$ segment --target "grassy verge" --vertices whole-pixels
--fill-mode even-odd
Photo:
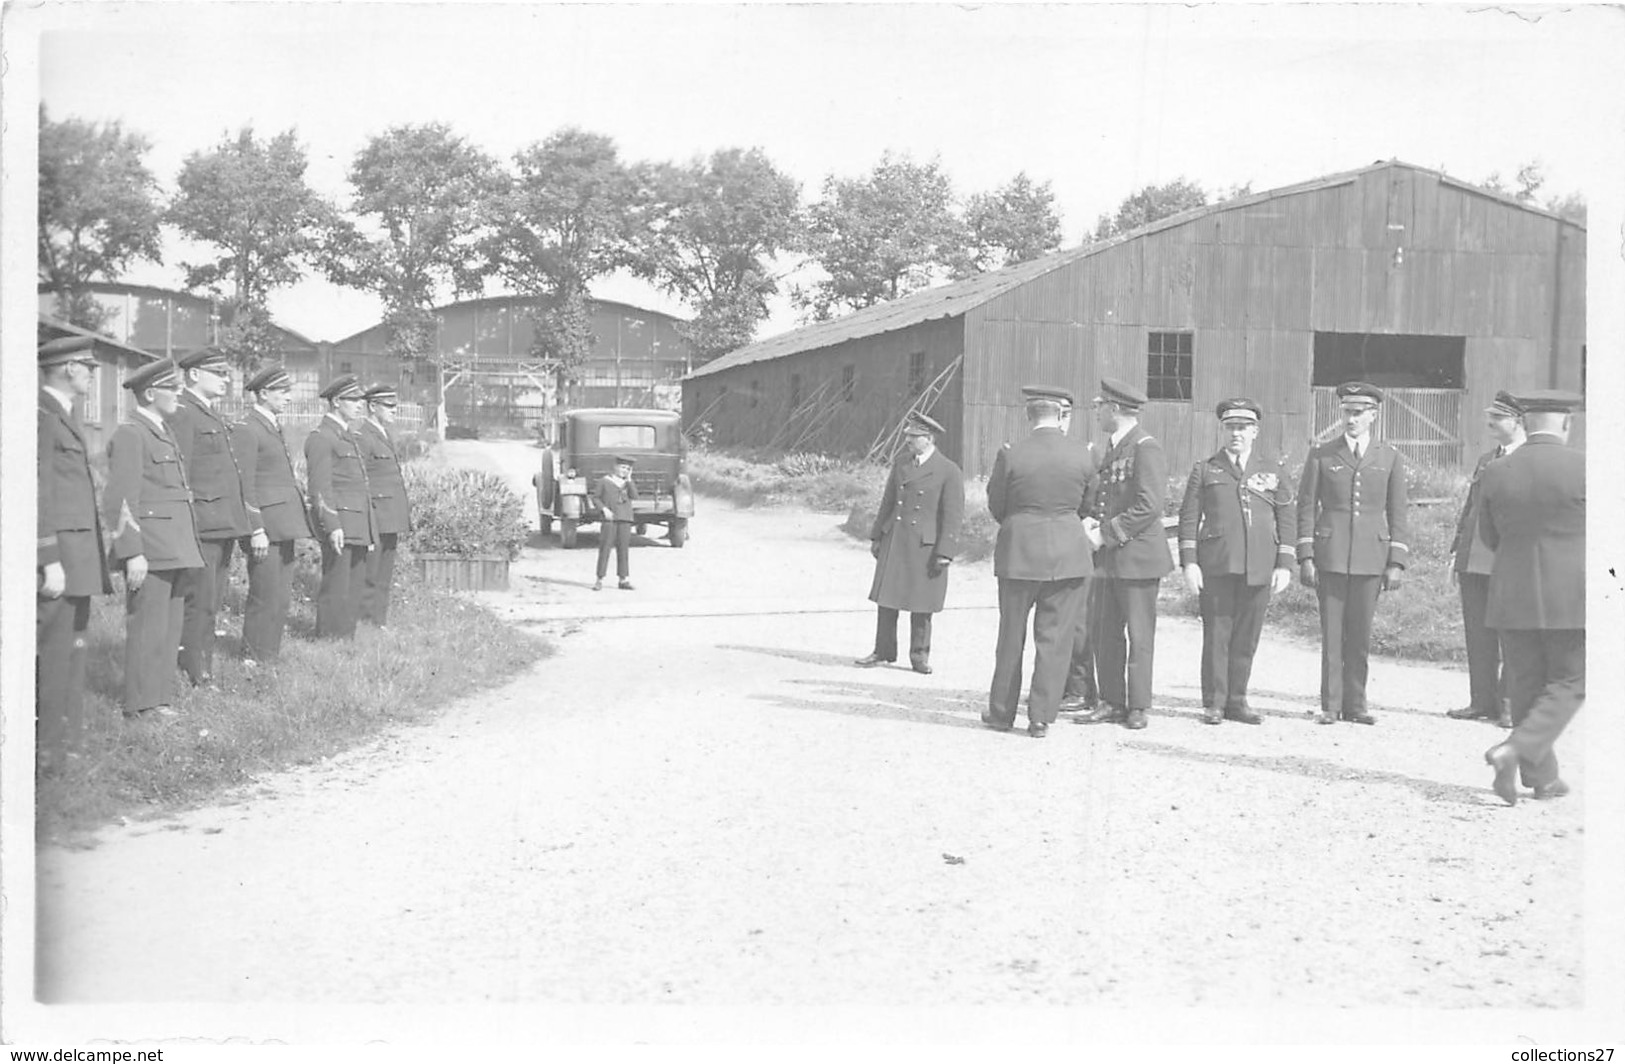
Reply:
[[[280,662],[249,672],[237,661],[246,584],[243,562],[236,561],[219,623],[228,633],[217,642],[214,688],[189,689],[182,680],[175,719],[127,722],[120,715],[124,626],[122,594],[95,600],[89,637],[87,710],[92,721],[87,753],[60,775],[40,777],[37,789],[37,828],[41,840],[72,841],[94,827],[120,817],[138,817],[188,807],[270,771],[321,760],[398,723],[428,722],[451,700],[500,683],[546,654],[546,645],[507,626],[483,608],[421,584],[411,563],[399,564],[387,630],[362,624],[353,643],[314,641],[314,599],[320,576],[315,545],[304,542],[296,571],[293,608]]]

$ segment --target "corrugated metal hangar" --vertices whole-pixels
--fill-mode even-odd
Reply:
[[[1214,405],[1226,396],[1251,395],[1267,411],[1261,441],[1291,461],[1337,430],[1336,384],[1359,378],[1384,386],[1389,396],[1378,431],[1420,464],[1449,467],[1482,450],[1483,408],[1499,388],[1584,387],[1586,233],[1582,225],[1415,165],[1391,161],[1186,212],[1123,236],[912,295],[748,345],[691,372],[682,382],[686,425],[708,424],[712,442],[863,455],[883,446],[909,408],[925,408],[948,428],[943,449],[971,475],[986,475],[999,445],[1025,433],[1020,386],[1033,381],[1069,385],[1086,401],[1103,375],[1143,385],[1151,399],[1141,420],[1165,445],[1175,470],[1219,444]]]

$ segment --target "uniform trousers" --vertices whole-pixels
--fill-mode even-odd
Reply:
[[[216,617],[223,600],[235,539],[200,540],[199,544],[204,562],[203,568],[195,571],[185,594],[184,617],[179,664],[193,684],[198,684],[212,672],[212,662],[215,644]]]
[[[1085,597],[1085,606],[1080,612],[1074,631],[1074,640],[1069,669],[1062,698],[1079,700],[1088,705],[1095,705],[1099,698],[1096,674],[1096,642],[1100,609],[1102,580],[1091,577]]]
[[[874,651],[876,657],[886,661],[896,661],[898,652],[897,629],[900,610],[879,605],[877,618]],[[923,664],[928,662],[931,645],[932,614],[928,612],[911,612],[909,656],[911,663]]]
[[[249,587],[245,611],[243,642],[244,658],[265,661],[274,660],[279,654],[290,604],[295,558],[295,541],[270,542],[265,558],[255,558],[251,550],[246,550]]]
[[[48,763],[59,763],[66,752],[81,749],[87,728],[84,710],[85,649],[90,613],[90,596],[62,596],[52,599],[38,598],[36,624],[36,676],[37,754]]]
[[[1585,699],[1585,629],[1505,630],[1499,632],[1507,669],[1507,683],[1514,727],[1508,741],[1518,753],[1521,778],[1527,787],[1548,785],[1558,779],[1559,769],[1553,746]]]
[[[336,552],[328,539],[321,542],[322,560],[322,574],[317,603],[317,638],[353,639],[365,586],[367,546],[348,545]]]
[[[1149,710],[1152,700],[1152,682],[1156,627],[1156,598],[1161,579],[1104,579],[1097,577],[1102,587],[1096,643],[1096,663],[1100,700],[1107,705],[1130,710]]]
[[[1022,666],[1029,618],[1031,614],[1035,656],[1027,714],[1030,724],[1054,722],[1064,686],[1079,612],[1086,606],[1087,576],[1063,580],[1045,581],[998,578],[999,620],[995,666],[990,692],[987,719],[998,724],[1013,724],[1020,700],[1022,685]]]
[[[1470,706],[1482,714],[1494,715],[1499,712],[1501,700],[1505,696],[1500,633],[1486,624],[1490,575],[1462,572],[1458,577],[1470,687]]]
[[[1322,637],[1321,674],[1321,707],[1324,714],[1358,714],[1365,712],[1369,650],[1372,622],[1380,593],[1381,577],[1374,575],[1355,575],[1321,572],[1317,584]]]
[[[617,577],[624,582],[629,576],[629,555],[632,527],[632,522],[604,520],[601,524],[596,571],[597,578],[601,581],[607,572],[609,558],[612,548],[615,554]]]
[[[185,595],[201,570],[191,569],[148,571],[139,589],[127,593],[126,610],[125,679],[124,713],[130,715],[172,703],[175,697],[177,655],[180,647],[185,614]]]
[[[1203,626],[1201,685],[1204,707],[1227,711],[1246,711],[1248,684],[1270,597],[1269,585],[1248,585],[1244,574],[1204,574],[1199,603]]]
[[[399,537],[398,533],[380,533],[378,541],[373,550],[368,553],[361,617],[379,626],[386,624]]]

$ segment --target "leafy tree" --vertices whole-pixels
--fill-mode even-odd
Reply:
[[[335,228],[326,262],[327,274],[335,283],[377,293],[385,306],[386,350],[395,356],[410,359],[432,358],[437,353],[435,308],[448,288],[457,296],[481,292],[485,265],[480,242],[486,231],[483,204],[500,190],[501,175],[495,160],[476,149],[442,123],[396,126],[372,138],[358,153],[349,171],[353,214],[368,222],[376,235],[368,236],[349,222]]]
[[[1584,196],[1578,192],[1549,198],[1544,209],[1583,226],[1587,224],[1587,204]]]
[[[775,168],[760,149],[729,148],[683,165],[663,164],[638,168],[633,174],[643,201],[634,213],[636,254],[633,271],[682,299],[696,311],[693,320],[678,327],[701,363],[750,342],[759,323],[768,315],[767,300],[780,290],[770,260],[800,246],[804,229],[798,206],[799,184]]]
[[[1208,195],[1198,184],[1181,177],[1161,185],[1148,185],[1124,199],[1113,215],[1100,215],[1092,239],[1102,240],[1118,236],[1151,224],[1161,219],[1192,209],[1208,205]]]
[[[1537,197],[1546,183],[1543,164],[1537,159],[1520,165],[1514,177],[1514,187],[1509,187],[1498,171],[1494,171],[1481,182],[1482,187],[1490,191],[1509,196],[1522,203],[1537,206],[1582,225],[1586,224],[1587,208],[1584,196],[1579,193],[1549,196],[1542,205]]]
[[[143,135],[125,131],[118,121],[100,125],[75,119],[53,122],[42,105],[39,114],[38,198],[38,272],[40,281],[54,294],[58,316],[74,324],[94,330],[104,325],[105,313],[85,288],[94,281],[114,281],[137,260],[161,262],[160,229],[162,210],[156,181],[142,161],[151,144]]]
[[[622,163],[612,138],[569,126],[519,151],[514,158],[516,172],[489,204],[492,233],[484,243],[488,266],[518,294],[544,300],[533,315],[536,325],[536,353],[554,364],[562,398],[594,346],[589,282],[633,262],[632,219],[635,191],[631,173]]]
[[[270,292],[297,283],[321,258],[325,241],[337,217],[333,207],[311,190],[305,180],[306,154],[291,128],[262,142],[248,126],[206,152],[193,152],[184,162],[177,180],[178,190],[165,218],[187,236],[221,250],[216,259],[198,264],[183,263],[186,288],[208,290],[221,304],[222,329],[216,343],[246,370],[278,355],[279,341],[266,305]]]
[[[955,272],[961,277],[1036,259],[1058,248],[1062,240],[1060,219],[1054,208],[1054,195],[1050,182],[1035,183],[1021,171],[1006,186],[989,193],[979,193],[970,197],[965,208],[964,221],[969,236],[966,256]]]
[[[816,320],[828,320],[840,309],[858,309],[896,298],[925,286],[964,261],[967,236],[963,221],[956,215],[952,184],[936,159],[922,165],[888,151],[869,175],[854,179],[825,178],[822,198],[809,209],[808,247],[813,259],[829,276],[807,288],[796,286],[792,300]]]

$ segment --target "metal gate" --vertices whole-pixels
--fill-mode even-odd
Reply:
[[[1448,468],[1460,465],[1462,460],[1461,415],[1465,392],[1460,389],[1413,388],[1384,388],[1385,401],[1380,407],[1373,431],[1375,438],[1394,444],[1410,463],[1427,468]],[[1340,404],[1334,387],[1313,387],[1313,442],[1317,445],[1338,436],[1342,424]]]

